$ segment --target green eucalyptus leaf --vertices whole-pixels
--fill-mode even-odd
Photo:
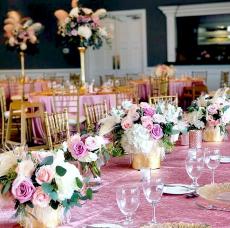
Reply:
[[[64,176],[66,174],[67,170],[61,166],[56,166],[56,173],[60,176]]]
[[[83,184],[81,180],[77,177],[76,178],[76,183],[79,188],[82,188],[83,186]]]
[[[30,201],[26,202],[26,203],[30,208],[34,208],[34,206],[32,202]]]
[[[87,188],[86,194],[87,198],[91,200],[92,200],[93,192],[91,188],[89,188],[88,190]]]
[[[2,194],[6,194],[9,190],[11,186],[11,182],[7,182],[2,189]]]
[[[42,187],[43,191],[49,195],[53,192],[54,188],[50,183],[42,183]]]
[[[41,161],[40,166],[47,165],[52,165],[53,163],[53,156],[49,156],[45,158],[44,158],[42,162]]]

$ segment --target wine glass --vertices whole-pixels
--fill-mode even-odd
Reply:
[[[152,219],[150,223],[153,224],[157,224],[156,215],[156,207],[159,202],[160,202],[163,192],[164,185],[161,179],[162,178],[156,177],[152,177],[151,181],[144,181],[142,185],[144,194],[148,202],[151,203],[152,207]]]
[[[185,164],[187,173],[192,180],[192,185],[190,186],[194,189],[195,189],[199,186],[197,182],[197,181],[201,174],[204,167],[204,156],[202,151],[197,149],[195,153],[191,153],[186,157]]]
[[[220,162],[221,155],[220,154],[220,150],[218,149],[208,149],[210,150],[206,150],[205,157],[205,162],[208,168],[211,169],[212,173],[212,180],[211,184],[214,184],[215,182],[214,178],[215,176],[215,169],[219,166]]]
[[[118,187],[116,191],[116,198],[118,206],[120,210],[126,217],[125,222],[124,220],[123,225],[128,225],[133,224],[133,221],[132,216],[135,212],[139,206],[140,196],[140,191],[138,186],[136,185],[125,185]]]

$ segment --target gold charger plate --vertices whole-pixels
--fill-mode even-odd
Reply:
[[[201,197],[206,200],[214,203],[223,204],[226,206],[230,206],[230,183],[220,183],[218,184],[211,184],[200,187],[197,191],[197,192],[200,196]]]
[[[142,228],[211,228],[211,226],[206,224],[201,224],[185,223],[181,222],[179,223],[168,223],[158,224],[146,225],[140,227]]]

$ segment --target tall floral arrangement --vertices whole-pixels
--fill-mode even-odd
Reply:
[[[171,77],[175,75],[175,69],[172,65],[170,66],[164,65],[166,64],[160,64],[162,65],[157,65],[154,72],[155,76],[160,77]]]
[[[204,129],[208,127],[220,128],[220,131],[224,134],[226,130],[226,125],[229,124],[230,120],[230,104],[229,100],[226,95],[226,93],[220,93],[220,89],[212,98],[208,95],[201,95],[197,100],[193,101],[191,106],[188,108],[187,121],[189,125],[189,129],[192,130],[199,130]]]
[[[133,104],[128,101],[125,102],[123,102],[122,107],[118,109],[112,109],[110,116],[105,119],[101,120],[101,127],[99,131],[99,135],[105,135],[112,131],[113,135],[113,153],[117,154],[132,153],[139,153],[148,154],[153,151],[156,147],[160,146],[166,148],[167,150],[171,148],[173,144],[171,136],[178,134],[185,129],[185,125],[181,119],[182,109],[170,104],[166,105],[162,104],[156,107],[152,106],[147,103],[143,102],[139,105]]]
[[[65,38],[69,42],[76,43],[80,47],[84,47],[86,48],[91,46],[95,49],[99,49],[102,45],[104,41],[108,41],[108,34],[105,27],[102,26],[101,20],[105,17],[107,13],[105,9],[99,9],[93,13],[92,9],[82,7],[78,5],[78,1],[74,0],[72,2],[72,10],[68,13],[63,10],[59,10],[55,11],[55,15],[58,20],[58,34]]]
[[[28,45],[34,45],[39,42],[38,41],[38,35],[41,31],[43,27],[41,23],[34,23],[32,19],[28,17],[22,17],[22,16],[19,12],[15,11],[10,11],[7,13],[7,17],[4,21],[4,36],[5,36],[7,40],[6,39],[7,44],[11,47],[14,47],[20,51],[25,51],[28,49]]]
[[[4,153],[2,157],[7,163],[7,170],[4,163],[0,167],[1,178],[0,176],[1,191],[2,195],[9,194],[11,195],[11,199],[15,201],[16,216],[18,216],[19,220],[24,225],[25,220],[34,218],[40,223],[49,227],[56,227],[62,218],[62,211],[67,210],[74,206],[79,206],[82,200],[92,199],[92,190],[85,187],[83,182],[83,178],[77,168],[72,164],[65,161],[63,150],[49,151],[51,152],[43,151],[37,151],[30,153],[21,150],[16,160],[13,153],[9,152]]]

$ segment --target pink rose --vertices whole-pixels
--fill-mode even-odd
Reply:
[[[143,109],[144,113],[145,116],[149,116],[152,117],[156,112],[154,108],[152,107],[148,108],[145,108]]]
[[[85,140],[85,144],[86,148],[90,151],[93,151],[99,149],[98,143],[97,142],[95,138],[91,136],[87,137]]]
[[[26,177],[19,177],[15,179],[12,185],[12,189],[11,191],[15,199],[19,200],[20,203],[23,203],[28,201],[31,200],[33,195],[35,191],[35,188],[30,179]]]
[[[50,197],[45,193],[44,192],[42,189],[43,188],[39,186],[36,190],[34,194],[33,195],[32,202],[34,206],[38,206],[42,208],[44,208],[48,206],[50,201]]]
[[[208,113],[212,115],[217,114],[218,108],[218,106],[214,104],[213,105],[209,105],[207,108]]]
[[[129,112],[128,114],[128,118],[132,119],[133,121],[137,121],[140,117],[139,113],[137,112]]]
[[[152,131],[153,127],[153,123],[151,117],[149,116],[143,116],[141,119],[142,123],[142,126],[148,130],[149,132]]]
[[[36,179],[37,183],[41,185],[41,184],[45,182],[46,183],[51,183],[51,182],[54,177],[54,172],[52,168],[50,167],[52,166],[43,166],[41,167],[40,167],[38,171],[36,173]]]
[[[151,132],[151,134],[152,138],[153,138],[157,140],[162,138],[163,136],[163,131],[160,125],[159,124],[155,124],[154,123],[153,128]]]
[[[88,152],[86,147],[84,143],[81,139],[80,134],[76,134],[70,138],[67,142],[68,146],[68,148],[70,152],[75,159],[77,159],[81,157],[84,157]]]
[[[140,106],[142,109],[149,108],[151,107],[149,103],[145,102],[141,102],[140,105]]]
[[[126,117],[121,121],[121,125],[124,130],[126,130],[132,127],[133,126],[133,122],[131,118],[127,117]]]

